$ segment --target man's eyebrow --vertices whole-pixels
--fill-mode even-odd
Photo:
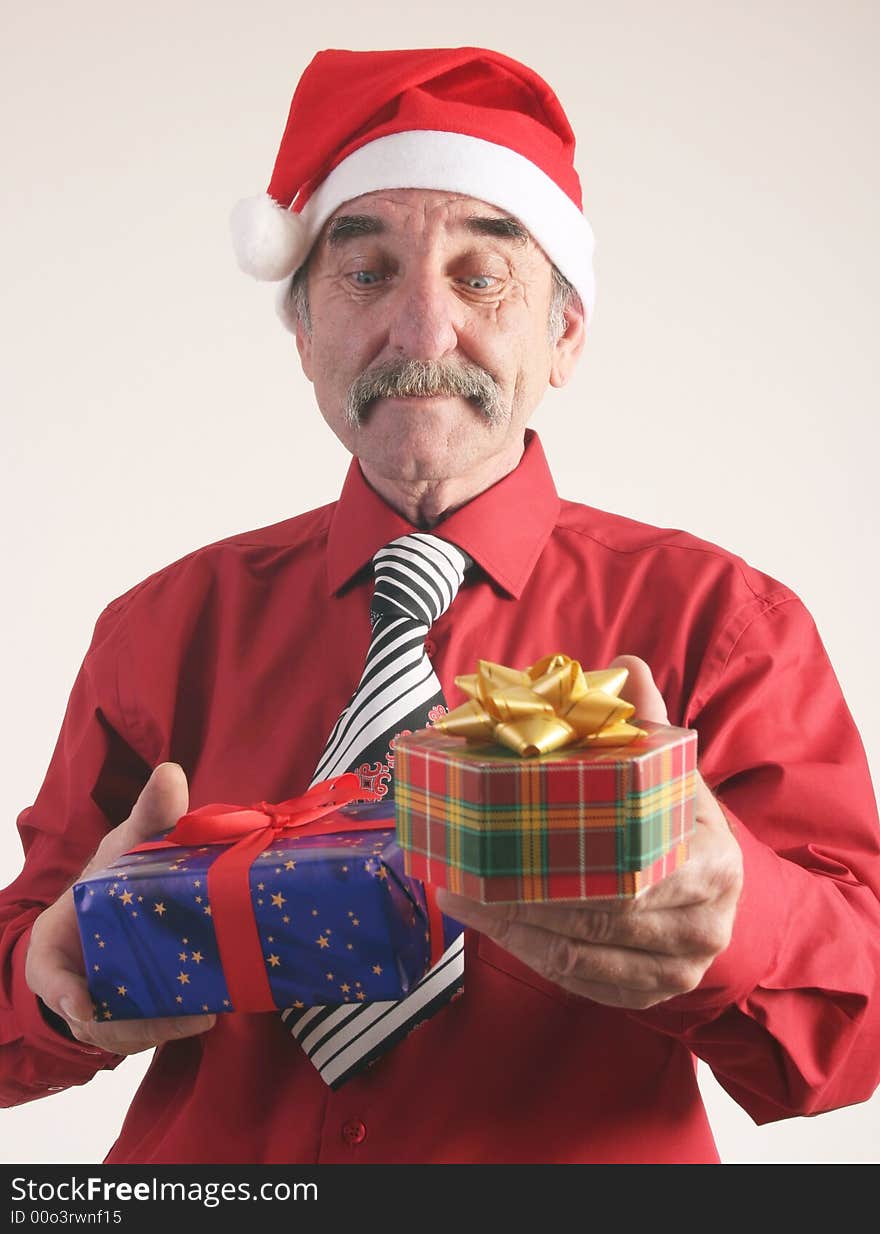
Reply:
[[[386,225],[382,219],[371,215],[344,215],[335,217],[330,223],[327,235],[327,243],[330,248],[339,247],[351,238],[364,235],[381,233],[387,230]]]
[[[530,237],[528,231],[516,218],[509,216],[503,216],[497,217],[472,215],[465,220],[464,227],[472,233],[510,240],[519,246],[527,245]]]
[[[386,223],[377,216],[363,214],[338,216],[330,222],[327,234],[327,243],[329,248],[339,248],[348,240],[359,236],[380,234],[388,231]],[[461,224],[465,229],[474,234],[510,240],[518,246],[527,245],[530,233],[516,218],[509,216],[489,216],[471,215]]]

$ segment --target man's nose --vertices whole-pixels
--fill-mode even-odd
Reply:
[[[398,289],[391,306],[392,316],[389,328],[389,345],[398,353],[409,359],[438,360],[454,351],[458,343],[457,319],[461,306],[447,278],[438,273],[422,269],[405,277]]]

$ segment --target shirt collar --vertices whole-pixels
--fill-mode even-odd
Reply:
[[[557,521],[561,504],[537,432],[525,429],[523,456],[514,470],[433,527],[431,533],[451,541],[467,553],[508,595],[518,598]],[[340,497],[334,508],[328,534],[327,565],[328,593],[336,593],[371,561],[376,551],[395,538],[419,529],[390,507],[365,480],[357,457],[352,458]]]

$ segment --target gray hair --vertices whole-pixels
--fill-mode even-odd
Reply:
[[[552,290],[548,324],[550,344],[554,345],[566,330],[565,313],[570,303],[580,299],[575,288],[558,269],[554,263],[552,267]],[[307,278],[309,262],[308,257],[294,274],[288,293],[288,299],[307,334],[311,334],[312,327],[308,296]]]

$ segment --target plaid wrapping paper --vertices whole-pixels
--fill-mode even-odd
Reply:
[[[398,841],[404,852],[405,871],[412,876],[484,902],[536,902],[634,896],[672,871],[686,859],[689,839],[695,827],[697,731],[642,721],[647,736],[620,747],[569,747],[536,757],[522,757],[496,744],[477,744],[427,728],[398,738],[395,753],[395,799]]]
[[[393,809],[389,803],[344,806],[345,816],[389,819],[386,829],[314,836],[280,835],[253,862],[248,874],[252,906],[272,996],[278,1008],[391,1000],[404,996],[426,972],[431,961],[429,920],[424,888],[406,877],[393,829]],[[226,845],[184,846],[128,853],[74,885],[74,899],[89,988],[100,1020],[254,1010],[234,1006],[222,967],[207,882],[209,869]]]

